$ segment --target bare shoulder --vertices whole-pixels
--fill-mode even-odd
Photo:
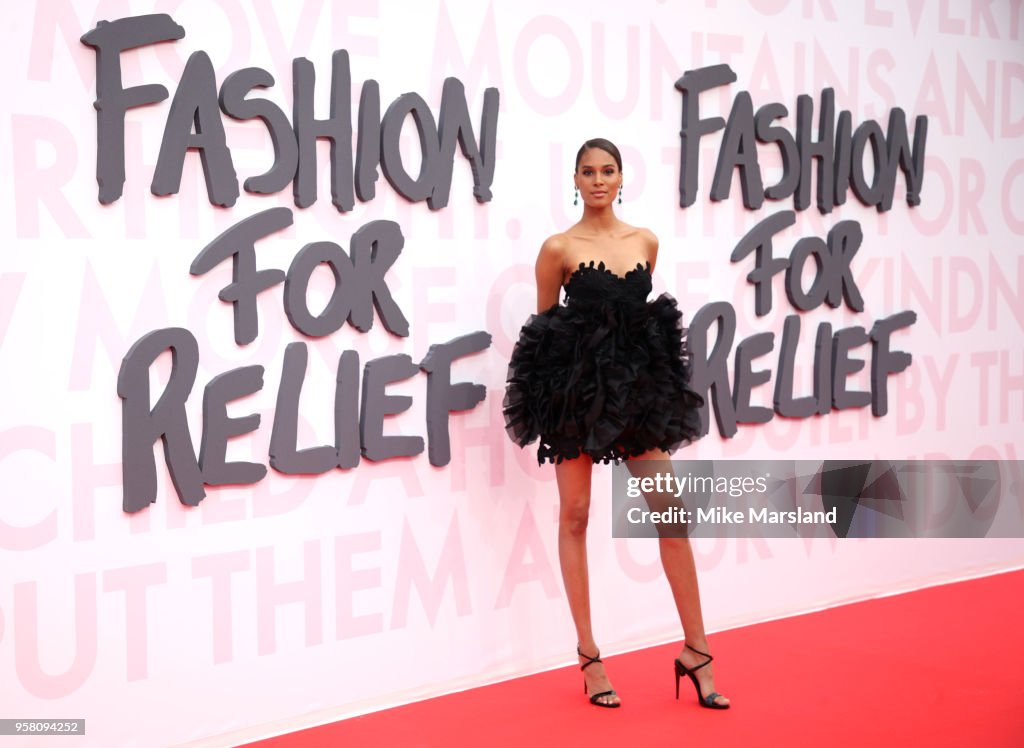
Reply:
[[[545,276],[556,277],[560,279],[567,260],[569,241],[565,234],[556,234],[549,237],[542,243],[536,262],[536,269],[538,277]]]
[[[563,276],[563,269],[565,265],[568,242],[563,234],[556,234],[548,238],[543,242],[536,261],[535,272],[537,287],[537,308],[540,313],[557,303]]]
[[[658,244],[658,239],[654,232],[647,228],[639,227],[636,230],[638,234],[643,240],[648,247],[657,248]]]
[[[656,262],[659,244],[657,236],[650,229],[642,227],[637,227],[636,232],[643,244],[648,258],[652,265]]]
[[[564,254],[569,244],[569,238],[566,233],[559,233],[550,236],[542,242],[540,253],[547,256],[560,256]]]
[[[563,233],[559,233],[548,237],[542,244],[538,255],[537,262],[537,267],[546,267],[552,270],[556,268],[560,269],[565,265],[568,249],[570,242],[568,237]]]
[[[658,240],[655,234],[649,228],[634,226],[621,221],[621,236],[624,238],[639,238],[648,246],[657,247]]]

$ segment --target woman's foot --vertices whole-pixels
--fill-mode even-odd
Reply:
[[[592,657],[587,655],[578,647],[579,662],[585,678],[585,691],[591,702],[598,706],[611,707],[617,707],[622,703],[617,694],[613,689],[610,682],[606,675],[603,664],[598,653]]]
[[[694,651],[694,649],[708,653],[707,642],[703,641],[698,644],[686,641],[677,659],[690,671],[706,662],[710,663],[693,672],[703,694],[708,695],[715,692],[715,689],[712,666],[707,657]],[[731,700],[719,694],[713,699],[713,703],[721,707],[728,705]]]

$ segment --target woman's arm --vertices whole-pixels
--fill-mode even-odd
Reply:
[[[655,234],[648,229],[642,229],[647,246],[648,260],[650,264],[650,272],[653,275],[657,260],[659,242]]]
[[[545,311],[558,303],[563,276],[565,241],[562,236],[558,235],[547,238],[542,245],[536,263],[535,270],[537,290],[537,307],[538,313]]]

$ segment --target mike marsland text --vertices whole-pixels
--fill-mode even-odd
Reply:
[[[661,511],[650,511],[635,507],[628,509],[627,520],[632,524],[761,524],[771,525],[788,524],[834,524],[837,520],[837,507],[826,511],[813,511],[802,508],[790,510],[771,510],[766,507],[749,507],[745,510],[731,510],[724,507],[710,507],[693,510],[674,506]]]

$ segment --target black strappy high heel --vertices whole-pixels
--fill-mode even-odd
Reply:
[[[720,704],[715,702],[716,698],[723,697],[719,692],[713,692],[704,697],[696,675],[696,671],[712,662],[712,656],[696,649],[687,643],[686,648],[709,659],[692,668],[687,668],[679,659],[675,659],[676,691],[676,698],[679,699],[679,680],[682,675],[687,675],[693,683],[698,695],[698,701],[702,707],[717,709],[728,709],[731,704]]]
[[[618,696],[614,689],[589,696],[590,702],[597,706],[609,708],[617,708],[621,706],[621,702],[613,703],[608,703],[600,701],[601,697],[611,696]],[[593,664],[602,662],[600,656],[593,657],[583,654],[578,645],[577,650],[578,655],[588,661],[580,666],[581,672],[589,666]],[[584,680],[584,693],[587,694],[587,689],[586,680]]]

